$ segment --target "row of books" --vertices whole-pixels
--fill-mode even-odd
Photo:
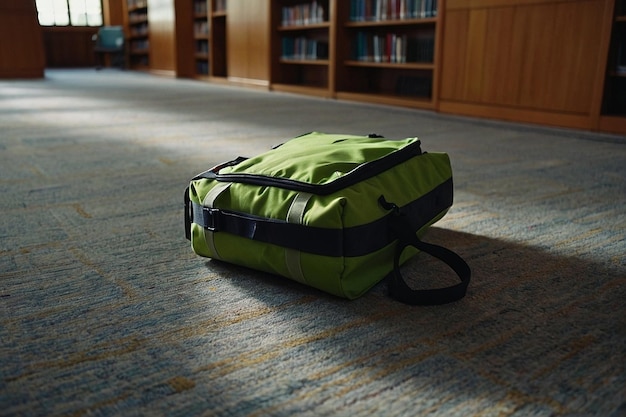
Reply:
[[[195,43],[195,49],[196,53],[203,54],[207,54],[209,51],[209,44],[207,40],[197,40]]]
[[[149,28],[147,23],[140,23],[142,24],[135,25],[130,27],[130,35],[133,37],[138,37],[147,36],[149,32]]]
[[[194,13],[198,15],[202,15],[207,13],[207,0],[194,0]],[[226,11],[226,0],[214,0],[214,11]]]
[[[379,21],[404,19],[427,18],[437,16],[437,0],[350,0],[350,20],[355,21]]]
[[[135,12],[129,15],[129,23],[132,24],[147,22],[148,18],[147,12],[143,11],[145,12]]]
[[[214,0],[214,11],[226,11],[227,7],[227,0]]]
[[[136,51],[136,52],[140,51],[144,51],[149,49],[149,40],[147,39],[139,39],[135,40],[130,41],[130,47],[131,51]]]
[[[194,34],[197,35],[207,35],[209,32],[209,26],[208,21],[195,21],[194,24]]]
[[[317,1],[311,1],[313,2],[286,7],[282,7],[282,26],[303,25],[325,22],[324,9],[321,3]]]
[[[128,9],[130,10],[140,8],[146,8],[147,6],[147,0],[127,0]]]
[[[312,39],[301,36],[302,37],[282,37],[282,58],[289,60],[310,60],[327,59],[329,51],[328,45],[328,41]]]
[[[207,12],[207,1],[205,0],[194,0],[194,13],[198,15],[206,14]]]
[[[145,55],[131,55],[130,60],[130,62],[131,66],[148,66],[149,64],[149,60],[148,55],[143,54]]]
[[[206,75],[209,73],[209,65],[207,61],[196,61],[196,72],[197,74]]]
[[[358,32],[357,35],[353,53],[356,60],[360,61],[380,63],[432,63],[434,58],[434,37],[420,37],[401,35],[390,33],[383,35],[373,34],[365,32]]]

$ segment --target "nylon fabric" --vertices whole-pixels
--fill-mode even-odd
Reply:
[[[257,240],[264,239],[275,242],[273,224],[257,224],[252,220],[247,228],[255,232],[257,239],[224,232],[213,232],[213,244],[222,260],[293,279],[335,295],[352,299],[360,296],[392,271],[395,245],[386,227],[389,211],[377,203],[381,195],[408,213],[415,233],[423,234],[428,226],[443,216],[452,204],[452,169],[446,153],[422,153],[418,139],[391,140],[361,136],[313,132],[293,139],[263,154],[222,166],[217,174],[220,178],[197,177],[191,181],[189,197],[193,203],[202,204],[205,195],[217,187],[231,174],[236,174],[238,179],[214,202],[220,209],[284,223],[288,221],[312,229],[338,231],[337,240],[327,244],[343,249],[334,256],[309,252],[287,245],[283,246]],[[280,178],[315,184],[331,184],[339,180],[348,186],[328,194],[306,194],[281,186]],[[347,257],[346,244],[351,245],[348,230],[359,230],[360,240],[373,240],[377,249]],[[194,239],[201,225],[192,223],[192,246],[198,255],[212,257],[214,252],[206,243]],[[268,180],[261,183],[245,183],[246,178],[260,175]],[[405,250],[401,262],[416,254],[418,250]],[[403,161],[388,167],[385,161]]]
[[[272,151],[246,160],[234,166],[223,169],[220,173],[227,174],[241,173],[262,175],[274,178],[284,178],[312,184],[326,184],[351,173],[355,169],[368,162],[377,160],[418,141],[416,137],[398,141],[393,141],[376,138],[367,138],[352,135],[324,134],[314,132],[308,135],[296,138],[283,144]]]

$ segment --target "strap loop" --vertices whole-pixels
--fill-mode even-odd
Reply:
[[[391,297],[401,302],[412,305],[439,305],[459,300],[465,296],[471,275],[471,271],[468,265],[459,255],[444,247],[423,242],[419,239],[407,216],[403,215],[399,210],[394,210],[394,214],[390,216],[389,226],[392,232],[397,238],[394,260],[394,268],[388,277],[388,288]],[[407,246],[412,246],[419,250],[439,259],[448,265],[460,279],[460,283],[447,287],[432,289],[423,289],[417,290],[410,288],[402,276],[400,269],[400,256]],[[382,195],[379,201],[383,207],[396,204],[386,202]]]
[[[303,225],[304,217],[307,204],[313,195],[309,193],[298,193],[292,202],[287,214],[287,223]],[[305,278],[301,263],[301,251],[293,248],[285,248],[285,256],[286,266],[292,278],[302,283],[306,283],[306,278]]]
[[[203,232],[206,244],[213,258],[217,259],[221,259],[215,244],[214,233],[216,231],[215,218],[214,216],[209,216],[212,220],[211,227],[203,227]],[[203,201],[203,206],[211,210],[214,206],[215,200],[232,185],[230,183],[219,183],[207,193]],[[212,211],[208,212],[212,214]]]

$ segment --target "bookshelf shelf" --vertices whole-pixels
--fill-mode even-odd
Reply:
[[[330,29],[330,22],[322,22],[320,23],[313,23],[297,25],[280,26],[276,29],[279,31],[303,31],[315,29]]]
[[[209,33],[210,22],[208,16],[209,5],[207,0],[189,0],[193,9],[192,17],[193,21],[193,34],[194,68],[194,75],[197,77],[208,76],[209,72],[209,62],[210,58],[209,51],[210,38]]]
[[[227,29],[226,25],[227,13],[227,0],[210,0],[209,11],[209,28],[208,35],[209,51],[208,49],[209,58],[208,75],[213,78],[225,78],[227,75],[227,58],[226,54],[227,46]]]
[[[621,133],[626,133],[626,0],[615,0],[613,27],[611,31],[611,36],[605,83],[600,121],[600,128],[610,130]]]
[[[272,90],[277,91],[298,94],[328,98],[329,96],[328,90],[326,88],[318,87],[312,87],[294,84],[282,84],[276,83],[272,85]]]
[[[332,71],[334,60],[333,54],[335,41],[334,36],[336,21],[334,16],[337,0],[272,0],[270,22],[272,30],[271,34],[270,83],[271,89],[325,97],[332,97],[333,79]]]
[[[324,66],[328,66],[330,62],[329,60],[315,59],[295,59],[281,58],[279,62],[282,64],[293,65],[305,65]]]
[[[404,69],[423,70],[434,70],[436,66],[432,63],[392,63],[359,61],[349,60],[344,62],[346,66],[354,67],[375,68],[397,69],[400,70]]]
[[[434,107],[432,100],[425,98],[404,97],[394,94],[372,94],[364,93],[342,92],[337,92],[336,97],[339,99],[354,101],[365,102],[395,106],[406,107],[420,109],[433,109]]]
[[[626,0],[571,0],[578,8],[571,14],[573,27],[593,18],[584,33],[589,37],[590,27],[600,27],[603,32],[586,43],[564,42],[562,38],[546,40],[549,49],[537,40],[542,37],[528,38],[536,25],[549,34],[555,31],[549,23],[556,19],[562,27],[577,33],[561,11],[561,0],[552,0],[556,6],[545,9],[539,5],[549,0],[496,0],[469,2],[459,0],[229,0],[228,8],[225,0],[182,0],[176,3],[176,18],[185,23],[177,39],[178,75],[234,85],[243,85],[308,95],[433,110],[449,113],[614,132],[626,133],[626,43]],[[160,43],[163,38],[155,0],[122,0],[126,5],[130,58],[134,67],[143,69],[160,64]],[[557,75],[549,54],[531,55],[532,51],[553,50],[559,58],[582,67],[570,76]],[[357,8],[364,4],[381,14],[379,4],[399,5],[400,9],[382,14],[365,15]],[[602,64],[588,63],[581,57],[596,44],[600,44]],[[589,78],[594,73],[594,84],[580,92],[569,87]],[[153,45],[149,44],[148,8],[150,4]],[[416,4],[434,5],[431,9],[408,10]],[[547,83],[543,77],[529,77],[534,73],[547,74],[549,79],[559,81]],[[514,12],[520,3],[528,8],[523,16]],[[526,94],[527,91],[544,91],[549,86],[550,94]],[[567,93],[561,93],[560,84],[567,85]],[[595,7],[595,2],[607,5],[601,9]],[[520,95],[515,86],[525,87]],[[570,100],[575,95],[583,100]]]
[[[439,54],[436,53],[439,42],[441,28],[439,12],[436,4],[444,2],[428,2],[432,7],[417,9],[404,9],[358,8],[359,0],[338,6],[338,20],[337,37],[342,40],[337,49],[336,92],[338,98],[381,103],[420,108],[434,108],[437,95],[437,79],[439,71]],[[393,2],[399,6],[404,2]],[[406,2],[405,5],[418,3]]]
[[[149,37],[148,8],[147,0],[125,0],[126,11],[125,16],[127,23],[127,32],[129,43],[128,64],[131,69],[146,69],[149,65],[149,50],[150,46]]]
[[[401,19],[391,19],[368,21],[354,21],[352,20],[345,23],[344,26],[350,28],[350,27],[357,28],[379,27],[396,26],[403,26],[424,25],[433,24],[437,23],[438,19],[432,17],[430,18],[423,18]]]
[[[343,1],[339,0],[271,0],[271,89],[295,91],[307,94],[346,98],[363,101],[392,103],[403,106],[425,108],[434,108],[436,81],[438,70],[438,56],[435,52],[440,24],[436,2],[427,2],[433,7],[409,10],[408,5],[422,4],[418,2],[380,2],[380,4],[396,4],[399,8],[385,14],[365,15],[364,0]]]

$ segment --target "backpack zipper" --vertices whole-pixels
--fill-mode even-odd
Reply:
[[[223,182],[229,182],[253,185],[276,187],[299,192],[306,192],[318,195],[328,195],[377,175],[416,156],[422,155],[421,142],[418,140],[402,148],[392,152],[378,159],[361,164],[341,177],[325,184],[313,184],[287,178],[273,177],[261,174],[239,173],[233,173],[219,174],[219,170],[227,166],[233,166],[246,159],[240,157],[233,161],[221,165],[198,175],[193,179],[208,179]]]

